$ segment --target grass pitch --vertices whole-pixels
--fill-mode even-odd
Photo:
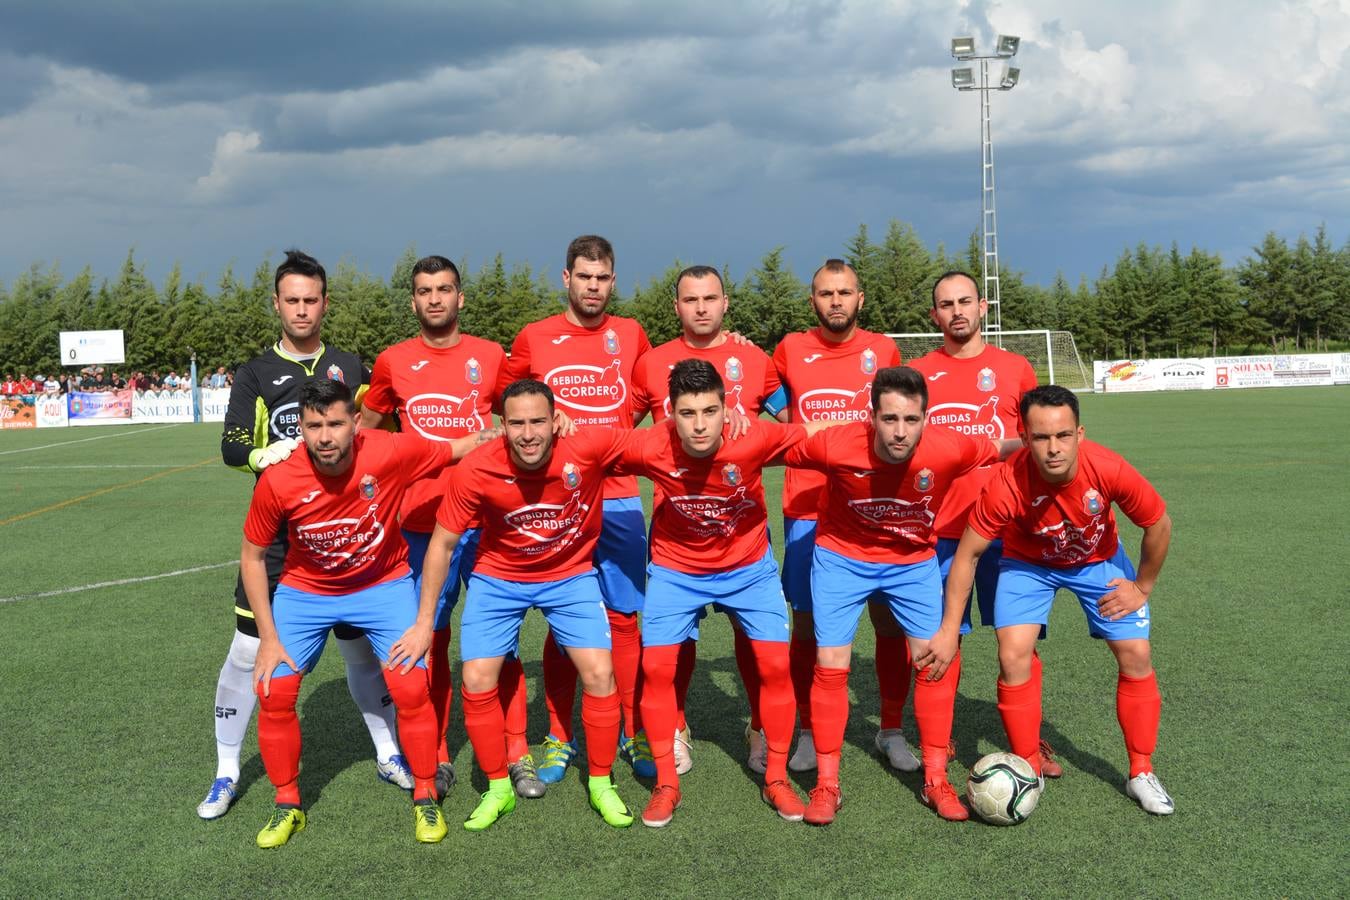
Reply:
[[[860,627],[852,680],[854,704],[841,768],[847,804],[826,830],[782,823],[759,801],[756,780],[743,765],[745,710],[725,618],[707,619],[690,701],[696,765],[684,781],[685,805],[667,829],[614,832],[589,811],[578,773],[479,836],[458,829],[482,789],[456,708],[451,738],[462,780],[444,803],[453,830],[440,846],[415,845],[406,794],[376,781],[368,737],[346,690],[340,655],[331,646],[305,684],[300,706],[306,742],[301,783],[310,826],[278,852],[252,846],[272,802],[252,731],[245,747],[242,796],[225,819],[202,823],[193,810],[214,774],[212,708],[216,675],[231,638],[234,568],[251,480],[218,462],[219,426],[155,426],[0,433],[0,525],[0,631],[4,645],[0,713],[7,763],[0,785],[0,896],[103,895],[251,896],[266,891],[369,896],[474,895],[1328,896],[1350,894],[1345,738],[1350,512],[1350,388],[1083,397],[1087,434],[1123,452],[1162,491],[1176,524],[1172,550],[1154,599],[1154,653],[1165,703],[1156,767],[1179,807],[1172,818],[1148,817],[1123,795],[1125,755],[1114,712],[1114,669],[1107,649],[1089,638],[1077,605],[1061,596],[1044,643],[1046,732],[1066,766],[1028,823],[1009,829],[943,822],[917,802],[920,776],[892,774],[871,750],[878,706],[869,626]],[[995,704],[995,636],[981,629],[968,638],[955,727],[960,754],[951,776],[1005,743]],[[531,615],[522,645],[531,687],[531,736],[538,740],[546,723],[538,688],[542,618]],[[618,788],[636,812],[648,790],[619,766]],[[1136,554],[1139,531],[1122,522],[1126,545]]]

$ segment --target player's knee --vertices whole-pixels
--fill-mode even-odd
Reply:
[[[499,678],[499,672],[497,668],[486,665],[484,660],[468,660],[463,663],[461,671],[461,679],[463,690],[476,694],[482,693],[490,690],[497,685]]]
[[[790,662],[787,644],[782,642],[760,641],[752,641],[758,673],[763,681],[788,680],[790,671]]]
[[[1128,677],[1137,678],[1146,677],[1152,670],[1150,645],[1147,640],[1126,640],[1110,642],[1111,648],[1117,659],[1120,671]]]
[[[256,636],[249,636],[236,630],[227,655],[227,664],[241,670],[251,672],[255,664],[257,652],[260,642]]]
[[[849,669],[851,661],[851,645],[829,647],[817,646],[816,663],[822,668],[839,669]]]
[[[264,714],[287,714],[295,712],[302,676],[296,674],[272,678],[265,692],[262,681],[257,681],[256,688],[260,708]]]
[[[384,680],[396,708],[405,712],[414,710],[429,702],[429,692],[426,669],[415,667],[405,674],[396,669],[383,671]]]

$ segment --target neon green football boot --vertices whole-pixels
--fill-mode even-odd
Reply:
[[[267,823],[258,834],[256,841],[258,846],[265,849],[279,847],[286,843],[293,834],[305,829],[306,815],[300,808],[278,805],[273,810]]]
[[[625,828],[633,825],[634,817],[618,793],[609,775],[589,777],[588,784],[590,806],[599,813],[607,824],[617,828]]]
[[[480,802],[464,823],[464,829],[473,832],[481,832],[515,809],[516,797],[509,777],[489,780],[489,789],[481,795]]]
[[[440,807],[434,800],[428,798],[422,800],[414,801],[413,808],[415,824],[415,837],[418,842],[425,843],[439,843],[446,835],[448,830],[444,815]]]

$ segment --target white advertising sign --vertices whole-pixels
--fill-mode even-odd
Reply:
[[[120,364],[125,362],[124,335],[122,330],[106,330],[102,331],[87,331],[61,332],[59,338],[61,363],[65,366],[80,366],[96,364]]]
[[[166,390],[158,392],[152,390],[135,393],[132,404],[132,421],[136,423],[152,423],[193,422],[192,392],[188,390]]]
[[[36,396],[36,423],[38,428],[59,427],[66,427],[68,423],[68,415],[67,396],[59,394],[44,394]]]
[[[230,399],[230,388],[205,388],[201,390],[201,422],[223,422]]]

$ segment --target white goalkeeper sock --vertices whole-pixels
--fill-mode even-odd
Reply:
[[[228,653],[219,675],[215,700],[215,730],[218,760],[216,776],[239,780],[241,749],[256,703],[252,679],[259,639],[244,634],[236,630]]]
[[[345,661],[348,686],[352,697],[360,710],[375,747],[377,759],[382,761],[400,753],[394,734],[396,719],[396,710],[383,679],[382,668],[374,654],[367,639],[363,637],[349,640],[340,639],[336,641]]]

